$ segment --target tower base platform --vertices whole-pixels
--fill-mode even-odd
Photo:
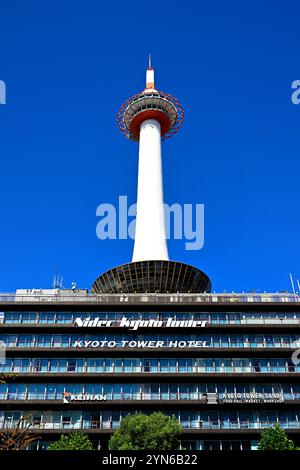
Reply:
[[[211,281],[205,273],[195,267],[175,261],[159,260],[144,261],[132,262],[113,268],[99,276],[92,285],[92,292],[100,294],[135,293],[201,293],[205,292],[209,293],[211,290]]]

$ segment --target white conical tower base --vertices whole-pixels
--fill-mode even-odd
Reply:
[[[157,260],[169,260],[167,247],[163,201],[162,161],[161,148],[161,127],[159,121],[152,119],[148,119],[143,122],[140,127],[139,154],[138,185],[136,225],[134,249],[132,261]]]

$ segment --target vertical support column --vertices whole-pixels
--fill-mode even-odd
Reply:
[[[140,127],[139,154],[138,184],[136,225],[133,257],[132,262],[147,260],[169,260],[167,245],[163,201],[162,159],[161,148],[161,127],[159,122],[154,119],[148,119],[143,122]]]

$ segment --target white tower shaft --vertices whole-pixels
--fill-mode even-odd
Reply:
[[[166,238],[165,220],[164,216],[163,195],[162,165],[161,144],[161,127],[159,122],[153,118],[143,121],[140,127],[139,152],[138,186],[137,203],[137,209],[135,239],[133,257],[132,262],[147,260],[169,260]]]

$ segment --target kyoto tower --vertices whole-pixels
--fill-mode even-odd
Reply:
[[[164,211],[162,163],[162,141],[173,136],[181,127],[184,115],[183,109],[179,101],[171,95],[155,89],[154,72],[149,55],[149,62],[146,74],[146,88],[141,92],[126,100],[118,112],[117,120],[119,128],[123,135],[139,144],[138,182],[135,238],[132,262],[109,270],[97,278],[92,287],[92,291],[98,293],[167,293],[210,292],[212,284],[206,274],[194,267],[183,263],[169,260]]]
[[[137,206],[135,241],[132,261],[157,260],[169,260],[166,239],[163,200],[162,158],[161,141],[170,137],[178,131],[182,124],[184,114],[181,104],[172,96],[155,90],[154,72],[149,55],[149,64],[146,73],[146,87],[144,91],[127,100],[120,109],[117,120],[120,130],[126,137],[139,143],[139,160]]]

